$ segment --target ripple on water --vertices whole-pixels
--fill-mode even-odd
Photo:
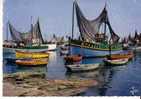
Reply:
[[[131,61],[126,65],[113,67],[95,70],[95,71],[80,73],[67,73],[64,65],[64,61],[62,55],[60,58],[58,51],[56,52],[51,52],[49,59],[49,63],[47,66],[43,67],[38,67],[28,68],[19,67],[14,64],[5,64],[4,62],[3,71],[5,73],[11,73],[21,71],[35,71],[44,72],[47,74],[47,78],[54,79],[65,79],[73,77],[77,77],[85,79],[94,79],[100,82],[98,86],[89,88],[86,92],[79,94],[82,96],[106,96],[104,95],[113,96],[119,96],[117,95],[124,96],[137,95],[141,95],[141,72],[141,52],[138,52],[133,60]],[[91,59],[85,59],[81,62],[86,64],[90,63],[94,63],[101,62],[102,60],[102,58],[93,58]]]

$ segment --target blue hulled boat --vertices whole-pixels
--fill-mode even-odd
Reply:
[[[89,20],[85,18],[78,5],[76,1],[74,1],[73,5],[73,9],[72,26],[72,36],[70,39],[69,37],[70,54],[79,54],[83,56],[84,57],[102,57],[108,55],[109,55],[109,48],[111,49],[111,53],[114,54],[116,54],[122,52],[122,44],[121,44],[118,42],[120,38],[113,30],[111,26],[109,21],[108,14],[106,7],[106,5],[104,8],[101,13],[97,18],[93,20]],[[74,12],[76,12],[77,25],[78,25],[79,30],[80,34],[79,38],[75,39],[74,38]],[[107,27],[110,35],[111,42],[109,42],[109,37],[107,35]],[[100,32],[102,26],[104,27],[103,30],[103,32]]]

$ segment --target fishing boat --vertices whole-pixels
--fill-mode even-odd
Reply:
[[[93,20],[89,20],[85,18],[76,1],[74,1],[73,6],[72,28],[72,37],[69,38],[69,42],[71,53],[72,55],[79,54],[83,55],[83,57],[101,57],[105,56],[109,54],[108,50],[109,50],[108,36],[106,35],[107,29],[108,28],[112,38],[112,42],[111,47],[112,54],[114,54],[118,53],[122,51],[122,44],[121,44],[118,42],[120,38],[119,37],[113,30],[110,24],[108,16],[108,13],[105,6],[101,13],[97,18]],[[80,35],[78,39],[76,38],[77,39],[72,38],[74,37],[74,12],[76,12],[76,14],[77,24],[79,29]],[[100,32],[100,31],[103,25],[104,29],[104,31]]]
[[[76,64],[70,65],[66,65],[67,70],[71,72],[82,72],[94,70],[99,68],[101,65],[100,63],[96,63],[94,64]]]
[[[53,34],[53,36],[50,41],[46,41],[46,43],[45,43],[48,47],[48,51],[56,51],[57,49],[57,38],[55,34]]]
[[[6,28],[7,26],[6,31],[7,34],[6,35],[6,40],[3,41],[3,53],[6,54],[14,54],[15,52],[14,48],[18,47],[17,46],[17,44],[11,40],[9,40],[9,35],[8,31],[9,27],[9,23],[8,22]]]
[[[16,51],[16,58],[48,58],[49,57],[49,53],[45,52],[29,52],[25,51],[27,52],[21,51]]]
[[[67,62],[80,62],[81,61],[83,57],[80,55],[71,55],[64,57],[64,60]]]
[[[17,49],[17,51],[22,51],[35,52],[47,52],[48,51],[48,47],[46,46],[44,47],[29,47],[15,48],[3,47],[3,53],[6,53],[15,54]]]
[[[136,30],[135,29],[135,33],[134,37],[131,37],[131,35],[128,36],[128,41],[129,49],[132,50],[137,51],[141,51],[141,32],[140,34],[136,32],[138,31]]]
[[[55,43],[54,43],[45,44],[48,46],[48,51],[56,51],[57,49],[57,44]]]
[[[22,66],[41,66],[49,64],[48,63],[48,59],[46,58],[42,58],[38,59],[18,59],[16,60],[16,64]]]
[[[15,52],[15,50],[24,51],[38,52],[39,51],[47,51],[48,49],[48,45],[44,44],[44,42],[41,32],[39,20],[39,18],[37,22],[34,26],[31,24],[31,30],[27,31],[29,32],[23,33],[22,33],[16,30],[10,22],[8,22],[7,30],[9,29],[13,42],[14,43],[16,44],[16,47],[8,48],[10,47],[4,46],[3,50],[4,48],[4,50],[6,49],[8,51]]]
[[[122,58],[120,59],[104,59],[104,63],[107,65],[113,65],[111,66],[116,65],[124,65],[128,63],[129,59],[127,58]]]
[[[129,49],[128,38],[124,37],[121,42],[122,44],[123,50],[128,50]]]
[[[127,58],[128,59],[132,59],[134,55],[133,52],[129,51],[128,53],[122,53],[109,55],[108,54],[107,59],[115,60],[116,59],[123,59]]]
[[[46,51],[47,53],[48,49],[48,45],[42,44],[38,46],[27,46],[18,48],[14,48],[14,50],[21,51],[35,52],[45,52]]]

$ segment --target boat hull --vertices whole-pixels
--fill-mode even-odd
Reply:
[[[49,53],[39,52],[28,52],[16,51],[16,58],[48,58],[49,57]]]
[[[94,42],[96,43],[82,41],[78,40],[71,40],[73,39],[69,40],[70,52],[72,55],[79,54],[83,56],[84,57],[106,57],[104,56],[109,55],[109,46],[108,42],[102,42],[98,43]],[[116,44],[111,44],[111,54],[116,54],[122,52],[122,45],[118,43],[114,43]]]
[[[98,50],[86,48],[75,46],[70,46],[70,51],[72,55],[76,55],[77,54],[78,55],[79,54],[86,58],[93,57],[104,57],[108,55],[109,55],[109,51],[107,50],[103,51],[105,50]],[[121,50],[114,50],[116,51],[111,51],[112,54],[117,54],[123,51]]]
[[[114,66],[123,65],[127,64],[129,60],[130,59],[121,59],[111,60],[105,59],[104,62],[106,65]]]
[[[32,48],[34,49],[30,48],[31,49],[27,48],[9,48],[3,47],[3,53],[10,54],[15,54],[17,49],[17,51],[23,51],[27,52],[25,51],[32,52],[44,52],[48,51],[48,48],[36,48],[38,49]]]
[[[48,51],[56,51],[57,49],[57,44],[47,44],[48,48]]]
[[[80,72],[91,71],[97,69],[101,66],[98,62],[97,64],[80,64],[70,65],[66,65],[67,70],[70,72]]]
[[[118,59],[125,59],[125,58],[129,59],[129,60],[133,58],[134,56],[133,52],[129,52],[127,53],[115,54],[110,55],[112,56],[108,55],[107,58],[108,59],[113,59],[111,60]]]
[[[72,56],[68,56],[64,57],[65,62],[67,63],[80,62],[82,60],[82,56],[78,55],[74,55]]]
[[[16,64],[20,66],[43,66],[48,64],[48,59],[32,59],[28,60],[20,59],[18,60],[16,60]]]

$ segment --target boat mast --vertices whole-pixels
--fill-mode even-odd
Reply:
[[[106,17],[104,24],[104,38],[106,35],[106,28],[107,16]],[[107,3],[105,3],[105,5],[104,9],[106,10]]]
[[[39,47],[41,44],[41,42],[43,42],[43,38],[42,37],[40,28],[39,17],[38,18],[37,23],[38,27],[38,31],[39,43]],[[42,40],[40,43],[40,39],[42,39]],[[36,32],[36,34],[37,34],[37,33]]]
[[[106,36],[106,26],[108,19],[107,14],[105,19],[104,26],[104,33]],[[109,55],[111,59],[111,53],[112,55],[111,50],[111,43],[112,37],[110,37],[109,42]],[[104,10],[105,9],[106,10],[107,5],[107,1],[106,1]]]
[[[8,31],[8,23],[7,21],[6,28],[6,32],[7,36],[6,34],[6,39],[8,42],[8,36],[9,38]]]
[[[104,23],[104,38],[106,35],[106,20]],[[106,19],[107,21],[107,18]]]
[[[72,17],[72,38],[73,40],[74,32],[74,3],[77,1],[74,1],[73,4]]]
[[[33,39],[32,41],[33,37],[33,30],[32,19],[32,15],[31,18],[31,46],[33,43]]]

